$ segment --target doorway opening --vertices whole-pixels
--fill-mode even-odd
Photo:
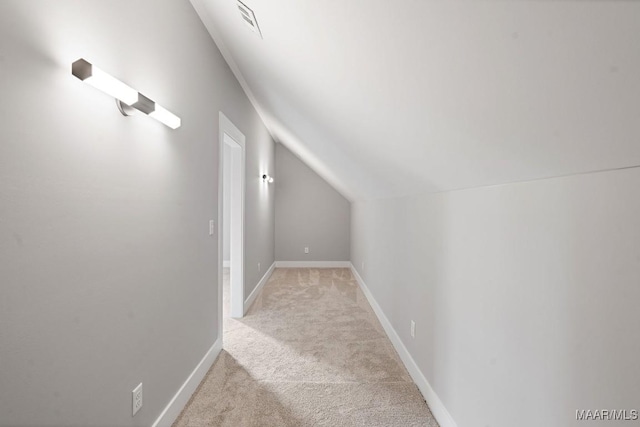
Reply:
[[[245,138],[238,128],[220,111],[220,146],[219,156],[220,162],[219,209],[219,266],[218,285],[219,305],[218,303],[220,337],[222,337],[223,315],[241,319],[244,315],[244,270],[243,266],[244,258],[244,200],[245,152]],[[224,279],[228,279],[229,292],[228,299],[228,304],[224,304]],[[228,312],[224,313],[226,305]]]

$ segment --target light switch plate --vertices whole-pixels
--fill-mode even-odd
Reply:
[[[132,392],[132,416],[135,416],[136,414],[141,408],[143,404],[142,393],[142,383],[140,383]]]

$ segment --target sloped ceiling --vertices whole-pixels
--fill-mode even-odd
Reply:
[[[191,0],[195,8],[276,140],[284,144],[351,201],[496,184],[640,165],[640,1],[567,1],[269,0],[243,0],[254,11],[264,38],[257,37],[243,22],[234,0]]]

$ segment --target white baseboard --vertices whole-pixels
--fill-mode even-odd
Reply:
[[[257,297],[266,283],[267,283],[274,270],[276,266],[276,262],[274,262],[265,273],[260,281],[245,301],[244,304],[244,314],[246,314],[250,307]]]
[[[223,268],[230,268],[230,260],[224,260],[223,263]]]
[[[424,375],[419,368],[388,319],[360,276],[354,266],[350,265],[353,274],[366,297],[391,341],[412,378],[418,387],[430,408],[432,413],[441,427],[457,427],[457,425],[440,399],[432,388]]]
[[[222,349],[222,339],[219,337],[195,368],[171,400],[151,427],[171,427],[184,408],[195,391],[218,356]]]
[[[351,267],[351,261],[276,261],[275,263],[276,267],[281,268],[347,268]]]

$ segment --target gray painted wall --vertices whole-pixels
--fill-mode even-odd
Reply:
[[[258,284],[267,270],[275,262],[275,196],[273,188],[265,188],[262,181],[262,170],[273,170],[275,166],[275,144],[260,118],[252,107],[248,104],[251,114],[245,115],[252,120],[245,122],[236,121],[235,117],[228,116],[246,136],[245,204],[244,287],[245,301]],[[262,264],[259,272],[258,263]]]
[[[258,164],[274,165],[274,144],[189,2],[168,0],[114,1],[0,1],[0,91],[4,100],[0,109],[0,425],[97,425],[134,426],[151,425],[217,338],[217,237],[208,236],[208,220],[217,218],[218,164],[218,111],[222,110],[247,137],[247,213],[246,217],[247,261],[273,263],[273,195],[259,191]],[[181,115],[183,125],[176,132],[147,117],[121,117],[113,99],[71,76],[70,64],[82,56]],[[131,415],[131,391],[140,382],[144,382],[144,406],[134,419]],[[259,275],[250,271],[245,275],[249,289],[257,283]]]
[[[275,241],[276,259],[280,261],[348,261],[350,257],[350,202],[281,144],[276,144],[276,167],[275,182],[269,186],[275,188],[276,218],[276,234]],[[304,254],[304,246],[310,247],[310,254]]]
[[[352,219],[352,261],[433,388],[459,426],[528,427],[562,427],[582,425],[575,420],[575,409],[637,409],[640,392],[640,346],[638,338],[640,287],[640,229],[637,222],[640,217],[640,168],[616,171],[353,204]],[[416,339],[410,337],[410,320],[416,320]]]

